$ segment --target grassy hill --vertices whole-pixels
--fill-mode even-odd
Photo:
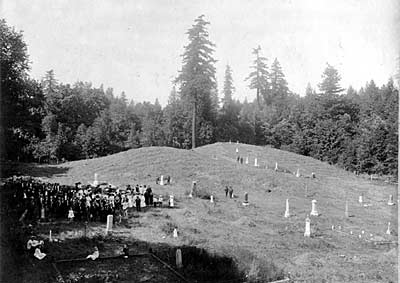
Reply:
[[[150,184],[156,194],[174,195],[178,208],[145,212],[135,219],[135,224],[131,229],[119,228],[118,234],[128,238],[136,238],[144,241],[177,245],[186,244],[204,248],[212,252],[234,257],[243,269],[255,274],[266,268],[281,268],[299,282],[395,282],[397,278],[397,245],[383,242],[397,240],[397,187],[360,178],[350,173],[314,159],[279,150],[243,144],[216,143],[188,151],[164,147],[153,147],[136,149],[97,159],[76,161],[48,167],[42,176],[46,181],[73,184],[79,181],[85,184],[93,181],[94,172],[98,174],[98,179],[119,186],[130,184]],[[186,195],[195,179],[198,183],[199,190],[214,195],[216,201],[213,205],[207,200],[198,198],[190,199]],[[306,215],[310,213],[312,199],[317,200],[318,217],[311,217],[312,238],[303,238]],[[155,178],[163,174],[172,176],[172,184],[167,186],[155,185]],[[229,199],[225,197],[224,186],[231,185],[237,198]],[[249,165],[236,163],[236,148],[244,159],[249,158]],[[290,203],[291,218],[283,218],[286,198]],[[179,238],[174,240],[169,233],[172,227],[178,227]],[[359,205],[358,198],[361,193],[370,206],[366,207]],[[249,192],[249,206],[242,206],[244,192]],[[390,194],[395,195],[396,206],[388,206],[387,203]],[[389,220],[396,235],[385,235]],[[348,200],[350,218],[345,218],[345,204]],[[302,177],[297,177],[293,174],[298,168]],[[258,159],[259,167],[254,167],[254,158]],[[315,172],[316,178],[309,178],[311,172]],[[35,176],[40,176],[40,168],[35,171]],[[276,161],[279,168],[278,172],[274,171]]]

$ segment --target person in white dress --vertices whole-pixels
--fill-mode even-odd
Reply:
[[[71,207],[68,213],[68,218],[70,222],[72,222],[74,217],[74,213]]]
[[[38,246],[35,250],[34,256],[38,259],[41,260],[45,257],[46,257],[46,254],[41,252],[39,247]]]

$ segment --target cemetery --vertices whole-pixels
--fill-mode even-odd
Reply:
[[[0,22],[1,109],[0,114],[0,282],[164,282],[222,283],[345,282],[394,282],[399,280],[398,226],[398,129],[400,62],[394,25],[400,18],[400,1],[337,1],[161,1],[157,0],[117,1],[50,1],[4,0]]]
[[[260,147],[237,143],[216,143],[190,151],[157,147],[138,149],[97,159],[77,161],[63,164],[68,170],[48,177],[40,176],[40,167],[36,169],[35,178],[14,176],[2,182],[2,218],[9,214],[7,221],[3,221],[2,234],[10,244],[3,252],[6,260],[22,263],[25,282],[86,282],[92,280],[135,282],[141,278],[146,282],[214,282],[294,282],[312,280],[320,282],[326,280],[360,282],[387,282],[395,280],[398,245],[397,222],[398,196],[396,186],[364,178],[307,157],[266,147]],[[30,198],[32,187],[16,191],[4,184],[14,181],[29,180],[35,189],[40,184],[51,189],[48,193],[39,190],[38,201],[46,202],[46,195],[51,195],[54,188],[61,187],[67,201],[79,194],[90,195],[93,189],[110,207],[107,215],[94,219],[72,206],[50,216],[49,209],[19,207],[13,210],[12,203],[4,203],[19,194],[21,199]],[[29,168],[16,168],[20,176],[29,175]],[[11,278],[20,278],[19,270],[9,270]],[[238,162],[238,156],[245,156],[246,162]],[[57,171],[58,165],[43,168]],[[109,184],[99,191],[100,183]],[[151,186],[152,199],[147,195]],[[126,205],[118,199],[127,200]]]

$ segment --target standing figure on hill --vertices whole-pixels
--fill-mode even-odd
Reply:
[[[229,188],[229,194],[230,198],[233,198],[233,189],[231,185]]]
[[[135,200],[136,208],[136,209],[139,213],[141,210],[141,200],[139,196],[137,196]]]
[[[225,194],[227,198],[228,196],[229,189],[227,185],[225,188]]]
[[[124,196],[123,199],[122,204],[123,216],[126,217],[128,216],[128,206],[129,208],[128,201],[129,203],[127,196]]]
[[[153,205],[154,201],[153,194],[150,188],[149,193],[149,204],[152,205]]]
[[[147,189],[144,194],[144,197],[146,206],[150,205],[149,204],[149,192]]]

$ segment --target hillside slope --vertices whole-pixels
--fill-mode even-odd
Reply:
[[[67,184],[92,182],[94,173],[98,173],[99,180],[122,186],[129,184],[150,184],[156,194],[174,194],[179,209],[170,209],[155,213],[145,213],[134,221],[140,221],[133,229],[121,230],[122,235],[152,242],[165,242],[175,245],[190,244],[235,257],[245,269],[250,269],[252,257],[257,257],[260,262],[271,261],[292,274],[293,278],[307,282],[387,282],[396,280],[397,244],[374,245],[372,241],[397,241],[397,236],[385,234],[388,222],[392,222],[392,228],[397,231],[397,206],[387,206],[389,194],[394,194],[397,201],[396,187],[361,179],[350,173],[314,159],[279,150],[242,144],[217,143],[192,150],[181,150],[164,147],[155,147],[136,149],[101,158],[71,162],[59,165],[69,170],[49,177],[49,181]],[[187,194],[193,180],[198,181],[199,189],[214,194],[216,201],[213,205],[205,199],[188,199]],[[318,217],[311,217],[311,225],[314,238],[308,239],[303,237],[305,216],[310,213],[312,199],[317,200]],[[172,185],[160,186],[155,184],[155,178],[162,174],[172,176]],[[165,233],[165,226],[177,226],[180,234],[178,241]],[[238,198],[227,199],[223,190],[226,185],[231,185]],[[249,164],[237,164],[236,159],[236,147],[240,156],[249,158]],[[291,218],[283,218],[286,198],[290,203]],[[289,173],[273,171],[276,161],[280,171],[293,172],[300,168],[301,178]],[[244,192],[249,192],[249,207],[242,206]],[[360,193],[370,206],[364,207],[357,202]],[[352,217],[344,218],[346,199]],[[254,167],[254,158],[258,159],[259,167]],[[316,179],[306,178],[315,172]]]

